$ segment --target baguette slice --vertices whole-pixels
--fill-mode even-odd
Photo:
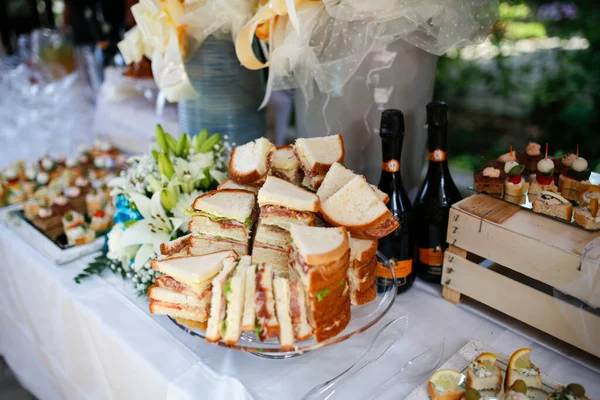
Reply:
[[[212,281],[212,292],[210,316],[208,322],[206,333],[206,341],[211,342],[218,342],[222,337],[222,321],[225,320],[227,311],[226,302],[225,284],[229,280],[238,264],[238,261],[231,258],[226,258],[223,263],[223,268],[219,273]]]
[[[237,147],[232,151],[229,164],[229,171],[232,180],[240,184],[247,184],[258,181],[266,176],[270,170],[273,154],[276,149],[274,145],[265,138],[259,138],[259,139]]]
[[[584,207],[575,209],[574,214],[574,221],[578,224],[589,230],[595,230],[600,229],[600,216],[595,218],[591,214],[589,205]]]
[[[260,206],[271,205],[281,206],[296,211],[301,211],[318,212],[319,200],[318,196],[287,181],[270,175],[263,186],[258,193],[258,202]]]
[[[246,274],[250,269],[251,260],[250,256],[242,256],[232,275],[226,283],[225,288],[226,311],[225,326],[225,331],[223,335],[223,341],[228,344],[233,344],[237,343],[241,335],[242,329],[242,321],[244,310],[245,300]]]
[[[522,178],[518,185],[511,182],[506,179],[505,184],[504,193],[511,196],[517,197],[524,196],[527,192],[529,188],[529,183]]]
[[[260,187],[257,186],[240,184],[230,179],[223,181],[217,188],[218,190],[229,189],[236,189],[243,190],[255,193],[256,194],[260,188]]]
[[[496,393],[499,393],[501,389],[503,380],[502,377],[502,372],[500,368],[495,364],[491,376],[487,377],[478,377],[475,373],[471,368],[467,368],[467,376],[466,387],[475,389],[479,391],[486,390],[492,390]]]
[[[538,194],[544,191],[558,192],[558,188],[554,182],[554,181],[547,185],[543,185],[538,182],[535,174],[530,175],[530,181],[529,194]]]
[[[533,212],[541,213],[570,221],[571,221],[573,213],[573,206],[567,199],[556,193],[546,191],[542,191],[533,202]]]
[[[521,375],[517,370],[511,369],[510,368],[506,370],[505,382],[504,383],[505,391],[508,391],[513,384],[516,380],[523,380],[528,388],[532,388],[541,389],[542,387],[542,379],[541,374],[530,376]],[[536,368],[535,367],[532,363],[532,367]]]
[[[339,133],[338,135],[314,138],[300,138],[295,141],[295,150],[301,165],[306,175],[313,176],[318,174],[325,175],[332,164],[336,162],[343,162],[345,151],[342,137]]]
[[[326,221],[335,226],[346,226],[354,238],[379,239],[394,231],[399,225],[398,221],[396,220],[383,202],[377,197],[364,178],[360,176],[356,176],[322,204],[321,205],[321,214]]]
[[[238,189],[224,189],[222,190],[214,190],[197,197],[192,204],[193,209],[214,220],[230,220],[237,221],[249,228],[250,222],[256,202],[255,195],[251,192]]]
[[[276,277],[273,283],[273,287],[275,299],[275,305],[277,317],[279,325],[279,341],[282,349],[290,350],[294,348],[294,333],[290,311],[290,291],[289,282],[287,279],[280,277]]]

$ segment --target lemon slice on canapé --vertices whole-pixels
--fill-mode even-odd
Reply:
[[[516,370],[523,369],[531,369],[531,364],[530,360],[531,348],[523,348],[516,351],[511,357],[508,364],[508,368]]]
[[[476,361],[481,363],[490,371],[492,371],[496,362],[497,358],[498,358],[496,354],[492,353],[486,353],[488,352],[480,354],[477,358]]]

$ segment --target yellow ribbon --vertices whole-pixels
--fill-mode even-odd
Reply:
[[[235,47],[237,56],[242,65],[247,68],[253,70],[257,70],[270,66],[270,61],[262,63],[256,56],[252,48],[252,43],[258,26],[262,24],[266,24],[278,17],[287,17],[295,30],[299,33],[300,27],[296,9],[304,3],[316,0],[271,0],[266,3],[261,5],[253,17],[241,30],[236,39]],[[273,35],[273,29],[270,29],[269,35]],[[273,50],[269,49],[270,53]]]

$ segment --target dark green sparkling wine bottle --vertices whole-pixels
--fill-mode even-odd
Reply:
[[[403,113],[399,110],[390,109],[383,111],[381,118],[380,135],[382,142],[382,170],[378,187],[390,197],[387,207],[398,220],[400,225],[395,231],[379,240],[378,248],[390,261],[394,269],[397,282],[397,293],[402,293],[412,286],[416,276],[413,266],[414,248],[413,238],[414,222],[414,213],[412,205],[408,197],[402,182],[400,161],[405,130]],[[377,269],[377,287],[380,292],[386,290],[392,283],[390,270],[378,264]]]
[[[448,126],[447,111],[447,103],[439,101],[433,101],[427,105],[427,119],[429,162],[427,175],[415,200],[415,216],[418,223],[416,227],[416,247],[415,251],[416,261],[415,265],[418,276],[424,280],[437,283],[441,282],[444,250],[448,247],[446,242],[450,207],[462,199],[461,195],[451,177],[447,160],[447,130]]]

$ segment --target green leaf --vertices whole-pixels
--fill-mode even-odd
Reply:
[[[257,339],[262,341],[260,335],[261,330],[261,326],[257,318],[255,320],[255,334]]]
[[[223,291],[224,291],[225,296],[230,293],[232,289],[231,288],[231,278],[229,278],[224,285]]]
[[[153,157],[156,163],[157,162],[158,164],[158,158],[159,152],[155,150],[151,150],[153,151],[151,152]]]
[[[177,142],[174,138],[173,136],[168,133],[165,133],[165,138],[169,149],[174,153],[176,153],[177,146]]]
[[[506,174],[509,176],[513,176],[520,175],[523,171],[525,167],[524,165],[518,165],[514,167]]]
[[[199,150],[199,152],[204,153],[209,152],[213,147],[215,145],[220,142],[220,135],[219,133],[215,133],[206,140],[202,145]]]
[[[537,171],[541,174],[541,175],[545,177],[549,177],[553,176],[554,172],[554,168],[553,167],[550,171],[546,172]]]
[[[324,298],[329,292],[329,289],[324,289],[320,291],[319,290],[316,294],[316,297],[318,302],[321,302]]]
[[[207,129],[203,129],[200,133],[200,134],[194,137],[194,148],[199,152],[202,146],[208,137],[208,131]]]
[[[187,155],[186,146],[188,145],[187,140],[187,134],[183,133],[177,142],[175,154],[179,157],[185,158]]]
[[[339,282],[340,287],[341,286],[344,285],[345,280],[343,277]]]
[[[125,222],[124,223],[124,227],[127,228],[131,227],[132,226],[137,222],[139,221],[137,220],[129,220]]]
[[[165,137],[165,133],[161,125],[157,123],[156,130],[156,140],[159,147],[162,151],[167,152],[169,151],[168,145]]]
[[[219,324],[219,328],[221,333],[223,334],[226,330],[227,326],[227,322],[226,319],[223,319]]]
[[[159,170],[161,174],[166,175],[167,179],[171,179],[175,171],[172,163],[168,156],[164,153],[160,153],[159,156]]]
[[[247,218],[246,219],[244,222],[244,226],[247,228],[249,228],[251,223],[251,216]]]

